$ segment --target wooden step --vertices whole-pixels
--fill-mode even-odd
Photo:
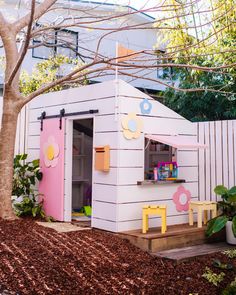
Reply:
[[[187,224],[183,224],[177,225],[168,226],[166,234],[161,234],[161,228],[153,228],[149,230],[147,234],[142,234],[141,230],[136,230],[119,233],[120,237],[127,239],[133,244],[145,251],[154,252],[173,249],[213,242],[218,241],[225,241],[225,233],[222,231],[221,233],[217,234],[210,238],[207,238],[205,234],[206,226],[204,226],[201,228],[197,228],[197,225],[190,226]]]
[[[153,253],[151,253],[155,256],[172,260],[179,262],[187,260],[194,257],[198,257],[203,255],[212,254],[218,252],[222,252],[222,251],[234,248],[236,247],[223,242],[218,243],[214,243],[198,245],[187,247],[161,251]]]

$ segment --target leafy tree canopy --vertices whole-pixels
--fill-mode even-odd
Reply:
[[[26,71],[21,71],[20,82],[20,92],[25,95],[27,95],[35,91],[44,85],[53,81],[55,81],[61,76],[69,69],[70,71],[75,68],[81,66],[81,62],[76,59],[72,59],[63,55],[57,55],[41,62],[36,64],[31,74]],[[67,82],[67,84],[61,84],[51,88],[48,92],[58,91],[63,89],[65,87],[77,87],[80,85],[77,83],[72,81],[71,83]],[[86,79],[84,79],[84,84],[86,83]]]
[[[236,63],[236,27],[235,23],[236,15],[236,11],[235,0],[213,0],[208,2],[212,7],[211,15],[205,15],[206,19],[204,21],[203,16],[196,12],[198,7],[190,5],[188,10],[181,8],[181,4],[176,8],[176,1],[170,0],[170,4],[175,5],[173,11],[167,15],[166,19],[161,26],[167,28],[162,30],[167,46],[166,52],[163,54],[163,58],[178,64],[188,64],[209,67],[223,66]],[[183,89],[200,87],[206,90],[202,92],[192,92],[178,91],[171,89],[167,89],[163,94],[164,103],[171,108],[188,119],[194,121],[232,119],[236,118],[236,67],[227,68],[223,68],[219,70],[205,71],[183,68],[179,68],[172,71],[171,82]],[[177,30],[171,29],[171,26],[180,28]],[[216,92],[208,91],[215,88]]]

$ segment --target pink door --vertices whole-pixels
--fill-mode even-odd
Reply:
[[[59,127],[59,118],[51,119],[43,119],[43,129],[40,136],[40,164],[41,170],[43,174],[43,178],[39,185],[39,193],[43,194],[45,212],[47,216],[51,216],[57,220],[63,221],[64,217],[64,150],[64,139],[65,123],[65,119],[62,119],[61,126],[61,130]]]

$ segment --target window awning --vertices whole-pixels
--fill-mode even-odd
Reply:
[[[192,138],[189,136],[190,137],[178,136],[180,135],[172,136],[155,135],[151,135],[147,134],[144,136],[148,139],[165,144],[173,147],[178,149],[182,148],[187,149],[193,149],[208,148],[208,146],[204,144],[201,144],[197,142]]]

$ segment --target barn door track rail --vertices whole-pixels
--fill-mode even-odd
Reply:
[[[64,108],[60,110],[59,114],[53,115],[49,115],[47,116],[45,111],[41,113],[41,116],[37,118],[39,119],[41,123],[40,130],[43,131],[43,120],[46,119],[59,118],[59,129],[63,128],[62,127],[62,118],[64,117],[68,117],[81,115],[94,114],[98,113],[100,111],[97,109],[90,109],[92,110],[78,112],[66,113]]]

